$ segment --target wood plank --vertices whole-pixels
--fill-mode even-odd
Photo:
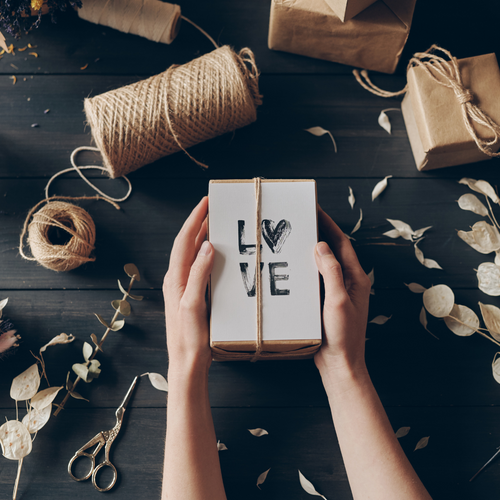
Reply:
[[[219,452],[228,499],[285,498],[292,500],[305,500],[310,497],[301,489],[298,478],[298,469],[328,498],[343,500],[352,499],[329,411],[325,408],[275,409],[250,408],[246,409],[213,409],[217,438],[227,445],[229,451]],[[393,428],[411,426],[410,434],[400,440],[402,447],[433,498],[453,498],[459,500],[489,497],[500,485],[496,462],[473,482],[469,483],[470,478],[494,452],[500,438],[498,424],[500,408],[391,408],[388,412]],[[66,474],[67,464],[73,453],[98,431],[114,424],[114,409],[96,411],[84,410],[65,413],[64,421],[53,419],[39,433],[30,456],[25,460],[20,486],[20,495],[24,500],[66,499],[97,499],[102,497],[89,482],[76,483]],[[111,450],[111,459],[119,471],[119,483],[107,496],[128,500],[144,496],[157,500],[160,496],[165,425],[165,409],[133,409],[127,412],[124,430]],[[3,460],[0,472],[0,486],[3,492],[10,492],[15,478],[17,462]],[[260,426],[270,431],[268,436],[254,438],[246,429]],[[256,489],[256,478],[269,467],[271,470],[261,492]],[[423,436],[430,436],[428,447],[414,452],[415,443]],[[12,410],[7,416],[14,418]]]
[[[206,172],[182,153],[170,155],[133,173],[131,178],[214,178],[251,177],[257,174],[270,178],[333,177],[383,177],[390,174],[396,177],[427,179],[464,177],[491,178],[500,162],[498,159],[423,173],[416,170],[401,113],[390,112],[393,131],[391,136],[378,125],[377,119],[381,109],[399,107],[399,100],[375,97],[357,85],[352,76],[261,76],[260,87],[265,103],[259,108],[257,121],[233,134],[227,134],[191,148],[189,154],[211,166]],[[0,178],[48,177],[69,166],[70,153],[77,147],[91,145],[90,129],[84,126],[83,99],[140,80],[138,76],[35,76],[14,85],[8,76],[0,76],[0,95],[6,95],[0,121]],[[332,131],[338,145],[338,154],[334,153],[332,144],[328,136],[317,138],[303,130],[313,126],[321,126]],[[381,87],[396,90],[404,87],[404,78],[380,76],[374,79]],[[99,155],[85,153],[78,160],[80,164],[100,163]],[[39,128],[30,128],[36,122]]]
[[[442,321],[429,316],[429,329],[440,339],[437,340],[424,330],[417,319],[422,305],[421,296],[407,291],[386,291],[377,289],[371,300],[370,318],[383,314],[392,317],[384,326],[370,324],[367,329],[366,358],[371,376],[384,404],[388,406],[500,406],[500,391],[492,376],[491,363],[498,346],[477,335],[470,337],[457,337],[446,328]],[[94,316],[95,312],[110,320],[112,312],[110,301],[121,296],[112,290],[102,291],[10,291],[2,291],[0,298],[11,298],[4,314],[12,319],[22,337],[22,345],[16,354],[0,362],[0,408],[12,408],[14,403],[9,396],[11,380],[35,361],[29,351],[37,353],[40,347],[60,332],[73,333],[77,338],[71,345],[49,347],[44,356],[51,385],[63,385],[68,371],[74,363],[83,361],[81,350],[84,341],[90,342],[90,332],[101,336],[104,330]],[[165,325],[162,296],[159,291],[144,290],[145,300],[132,303],[133,311],[123,331],[111,334],[106,341],[103,354],[98,355],[102,370],[101,376],[90,384],[79,384],[78,389],[90,402],[70,400],[68,408],[110,407],[118,406],[133,377],[146,372],[156,372],[166,375],[168,365],[165,337]],[[327,406],[327,401],[319,375],[312,360],[301,361],[237,362],[213,362],[210,373],[211,404],[215,407],[292,407]],[[153,389],[145,378],[134,396],[133,406],[148,407],[164,407],[166,395]],[[460,290],[456,294],[457,303],[469,306],[479,314],[478,301],[497,304],[497,300],[486,297],[480,291]]]

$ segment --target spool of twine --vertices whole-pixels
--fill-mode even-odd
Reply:
[[[125,33],[129,33],[141,36],[153,41],[169,44],[174,40],[178,33],[181,19],[181,11],[180,6],[156,0],[85,0],[82,6],[78,11],[79,17],[95,24],[107,26]]]
[[[223,46],[184,65],[171,67],[166,71],[150,78],[85,100],[84,105],[87,120],[92,130],[92,136],[103,158],[103,164],[112,178],[121,176],[182,149],[190,158],[201,166],[207,167],[187,153],[186,148],[249,124],[256,120],[256,107],[262,103],[258,88],[258,72],[253,53],[246,47],[237,54],[228,46]]]

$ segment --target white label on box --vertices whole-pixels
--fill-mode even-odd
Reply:
[[[262,310],[262,331],[264,340],[321,339],[321,325],[319,287],[319,277],[314,258],[314,248],[317,241],[315,182],[261,182],[261,223]],[[209,230],[210,240],[215,249],[215,260],[211,278],[211,329],[212,341],[254,341],[256,337],[255,254],[255,187],[253,183],[211,183],[209,194]]]

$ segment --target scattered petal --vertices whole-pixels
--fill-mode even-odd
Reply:
[[[270,470],[270,467],[269,469],[259,475],[258,479],[256,484],[259,489],[261,489],[260,486],[260,485],[264,483]]]
[[[32,442],[30,434],[28,430],[24,424],[16,420],[11,420],[0,426],[0,444],[2,448],[2,452],[4,457],[10,460],[20,460],[29,454],[32,449]]]
[[[50,418],[52,411],[52,405],[50,404],[40,410],[33,408],[26,414],[22,421],[22,422],[26,427],[31,434],[37,432],[47,423]]]
[[[7,305],[9,298],[7,298],[0,301],[0,310],[1,312],[3,308]]]
[[[36,410],[41,411],[48,406],[50,406],[60,390],[63,389],[63,385],[59,387],[50,387],[37,393],[31,400],[31,406]]]
[[[399,220],[387,219],[386,219],[398,232],[400,236],[407,240],[412,241],[414,237],[415,233],[409,224]],[[391,236],[389,237],[393,237],[395,236]]]
[[[14,75],[13,75],[10,77],[13,81],[13,85],[15,85],[17,81],[17,77]]]
[[[224,451],[228,450],[228,449],[225,444],[220,442],[220,439],[217,443],[217,450],[220,451]]]
[[[89,64],[88,63],[86,64],[82,67],[80,67],[80,70],[83,70],[87,69],[87,68]]]
[[[420,240],[418,240],[414,243],[415,253],[415,254],[420,263],[424,265],[426,267],[430,269],[438,269],[442,270],[442,268],[435,260],[431,259],[424,258],[424,255],[422,251],[417,246]]]
[[[447,327],[454,333],[459,336],[469,336],[478,331],[480,323],[477,314],[466,306],[455,304],[449,316],[445,317],[444,320]]]
[[[414,238],[421,238],[426,231],[431,228],[432,228],[432,226],[428,226],[423,228],[422,228],[415,231],[414,232],[413,234]]]
[[[409,433],[410,429],[410,427],[401,427],[396,431],[395,435],[398,439],[405,436]]]
[[[360,216],[358,221],[355,226],[351,232],[351,234],[352,234],[358,231],[361,225],[361,224],[363,217],[362,209],[360,209]]]
[[[391,134],[391,124],[388,115],[383,111],[381,111],[378,118],[378,122],[380,126],[390,134]]]
[[[393,229],[382,234],[393,239],[398,238],[402,236],[400,232],[396,229]]]
[[[418,442],[416,446],[414,451],[425,448],[428,444],[430,436],[426,436],[428,437],[421,438]]]
[[[155,373],[148,373],[148,377],[150,381],[152,386],[156,389],[160,391],[168,392],[168,384],[166,379],[161,374]]]
[[[388,184],[387,179],[392,178],[392,175],[388,175],[390,176],[387,176],[382,180],[377,183],[372,192],[372,202],[385,190]]]
[[[392,318],[392,315],[389,317],[383,315],[379,315],[372,319],[369,323],[373,323],[378,325],[382,325],[386,323],[388,320]]]
[[[260,437],[268,434],[268,431],[265,430],[261,428],[257,428],[253,429],[248,429],[249,432],[253,435],[257,437]]]
[[[322,136],[326,134],[328,134],[333,142],[334,148],[335,153],[337,153],[337,147],[336,142],[333,136],[330,131],[322,128],[322,127],[317,126],[307,129],[303,129],[306,131],[310,133],[315,136]]]
[[[500,342],[500,309],[494,305],[488,304],[484,304],[479,302],[481,313],[486,327],[494,339]]]
[[[426,290],[423,294],[423,304],[426,310],[434,317],[443,318],[450,315],[454,305],[455,299],[453,291],[446,285],[436,285]]]
[[[311,482],[307,479],[306,479],[299,469],[299,477],[300,483],[302,487],[308,494],[321,497],[325,500],[328,500],[324,496],[318,493]]]
[[[72,334],[69,335],[65,333],[60,333],[62,334],[57,335],[46,344],[39,349],[40,353],[46,351],[47,347],[58,344],[67,344],[72,342],[76,339],[75,338]]]
[[[35,57],[36,58],[38,58],[39,57],[37,53],[35,52],[30,52],[29,55],[31,55]]]
[[[500,296],[500,267],[493,263],[489,262],[486,262],[479,265],[477,270],[478,288],[486,294],[492,296]]]
[[[31,128],[38,128],[39,126],[39,124],[37,123],[33,123],[32,125],[31,123]]]
[[[13,400],[20,401],[31,399],[37,392],[40,384],[40,378],[37,364],[34,364],[15,378],[14,378],[11,386],[10,395]]]
[[[404,284],[414,293],[424,293],[427,289],[421,285],[413,282],[409,284]]]
[[[468,193],[461,196],[458,201],[459,207],[463,210],[471,211],[479,215],[484,216],[488,216],[488,211],[484,204],[473,194]]]
[[[430,331],[427,326],[428,324],[427,320],[426,311],[424,307],[422,307],[419,317],[419,320],[420,322],[427,332],[437,339],[439,340],[439,338]]]
[[[349,192],[348,201],[351,207],[351,209],[353,209],[355,204],[355,199],[352,188],[349,185]]]
[[[496,357],[500,354],[500,352],[496,352],[494,356],[492,363],[492,370],[493,376],[496,382],[500,384],[500,358]]]

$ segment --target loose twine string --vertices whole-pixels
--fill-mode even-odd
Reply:
[[[447,50],[433,44],[427,51],[415,54],[410,60],[407,70],[413,67],[421,67],[437,84],[452,89],[461,107],[463,121],[468,132],[482,152],[491,157],[500,157],[500,152],[495,152],[493,149],[500,137],[500,126],[483,111],[478,105],[473,103],[473,93],[463,85],[462,79],[457,59]],[[405,94],[408,90],[408,83],[401,91],[391,92],[381,89],[372,83],[366,70],[359,71],[355,69],[353,73],[359,84],[368,91],[380,97],[393,97]],[[485,127],[494,135],[492,140],[480,138],[474,127],[474,123]],[[447,56],[449,61],[433,53],[438,50]]]

